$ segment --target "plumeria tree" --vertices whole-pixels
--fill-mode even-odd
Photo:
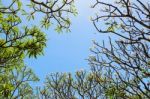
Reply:
[[[29,81],[35,82],[39,80],[35,75],[25,64],[23,60],[26,57],[36,57],[43,54],[43,50],[46,45],[46,38],[45,33],[41,31],[41,28],[49,29],[50,25],[55,25],[56,32],[69,31],[70,24],[69,14],[77,14],[76,10],[73,4],[73,0],[47,0],[43,1],[35,0],[29,0],[27,6],[20,0],[10,0],[9,4],[5,5],[4,1],[1,1],[0,14],[0,31],[1,35],[0,40],[0,67],[1,65],[0,74],[0,98],[12,99],[23,98],[51,99],[120,99],[150,99],[150,55],[149,51],[150,47],[149,43],[150,41],[150,2],[146,0],[143,3],[142,0],[112,0],[111,3],[106,0],[96,0],[92,7],[94,10],[94,8],[98,11],[96,15],[92,20],[93,24],[95,28],[99,33],[109,34],[116,38],[108,37],[107,43],[105,40],[101,43],[94,41],[93,43],[94,47],[91,49],[92,55],[87,59],[89,63],[91,70],[87,72],[85,71],[77,71],[74,76],[70,73],[53,73],[47,76],[43,87],[37,87],[36,92],[30,84]],[[39,22],[39,26],[30,26],[32,27],[22,25],[22,19],[21,15],[26,17],[28,21],[34,20],[39,13],[43,15]],[[30,11],[26,10],[30,9]]]
[[[120,91],[124,93],[122,97],[126,99],[129,98],[133,99],[133,97],[137,99],[141,99],[145,98],[146,99],[150,98],[150,65],[149,67],[150,59],[149,54],[150,43],[149,45],[150,37],[149,39],[150,31],[150,4],[149,0],[145,0],[143,3],[142,0],[117,0],[113,2],[115,3],[110,3],[106,1],[100,0],[96,0],[96,2],[93,6],[93,8],[97,8],[97,7],[101,8],[101,13],[98,13],[96,17],[92,20],[95,27],[99,33],[104,33],[104,34],[108,33],[114,35],[115,35],[116,39],[115,40],[110,37],[109,38],[109,44],[108,46],[104,40],[103,44],[99,44],[98,42],[94,41],[94,48],[90,50],[93,52],[93,56],[89,57],[89,63],[93,72],[97,72],[97,73],[101,72],[101,76],[102,75],[108,79],[110,79],[110,85],[111,83],[110,89],[114,88],[113,89],[118,91],[116,94],[114,90],[114,92],[111,96],[117,98]],[[104,22],[105,28],[101,28],[99,24],[100,23]],[[105,75],[105,72],[112,74],[109,76]]]
[[[0,41],[0,66],[3,67],[6,65],[8,65],[18,59],[22,59],[26,56],[33,57],[37,58],[36,57],[43,54],[43,50],[46,45],[46,38],[45,34],[41,30],[42,27],[49,28],[50,24],[55,24],[56,26],[56,31],[60,33],[63,29],[69,31],[70,31],[69,28],[71,23],[69,18],[70,17],[64,16],[68,14],[72,14],[76,15],[76,9],[75,9],[73,4],[73,0],[47,0],[44,2],[36,0],[25,1],[17,0],[13,0],[7,1],[7,4],[5,3],[6,1],[5,0],[1,0],[0,3],[1,4],[0,11],[0,36],[1,34]],[[36,24],[29,27],[22,24],[22,17],[25,16],[28,20],[29,22],[35,19],[33,18],[37,15],[35,14],[42,13],[43,17],[42,17],[40,22],[39,23],[41,27],[37,27]],[[27,5],[23,5],[23,1],[24,2],[28,2],[27,4],[25,3]],[[30,12],[26,10],[31,10],[31,12]],[[29,8],[24,8],[27,6]]]
[[[90,72],[86,73],[82,71],[77,72],[73,77],[69,74],[54,74],[49,76],[46,79],[45,87],[40,91],[42,96],[45,97],[59,99],[63,99],[67,98],[72,99],[80,99],[78,98],[85,99],[150,99],[150,59],[149,61],[150,55],[149,51],[150,47],[149,44],[150,38],[149,40],[150,30],[150,1],[146,0],[143,3],[142,0],[114,0],[111,3],[103,0],[96,0],[96,3],[91,7],[97,9],[97,8],[102,9],[97,11],[96,17],[92,18],[92,22],[96,29],[100,33],[107,34],[111,35],[106,42],[105,40],[101,43],[94,41],[93,42],[94,47],[91,49],[92,55],[88,59],[89,64],[91,68]],[[111,36],[116,37],[111,39]]]
[[[5,68],[1,68],[0,73],[0,98],[5,99],[18,99],[22,98],[21,99],[34,97],[34,92],[33,88],[32,83],[39,81],[39,78],[35,75],[31,69],[26,66],[25,65],[23,62],[19,61],[16,65],[16,63],[14,64],[10,67]]]
[[[44,55],[43,51],[46,46],[46,34],[41,30],[44,29],[49,29],[51,25],[55,25],[56,29],[55,27],[56,32],[63,32],[63,30],[69,32],[71,23],[69,17],[71,15],[75,15],[78,13],[77,12],[74,5],[74,1],[72,0],[46,0],[42,1],[36,0],[27,0],[29,1],[23,0],[0,0],[0,98],[13,99],[22,99],[31,98],[34,93],[30,82],[38,81],[38,79],[32,71],[32,70],[27,67],[24,62],[25,57],[32,57],[36,58],[40,55]],[[40,21],[35,24],[30,25],[32,20],[33,22],[37,16],[37,14],[43,15],[40,20]],[[27,23],[28,21],[28,25],[24,25],[23,21],[25,17]]]

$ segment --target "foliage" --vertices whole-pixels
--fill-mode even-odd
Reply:
[[[77,71],[75,75],[76,76],[73,76],[69,73],[57,73],[51,74],[46,77],[46,79],[45,83],[44,88],[39,88],[38,92],[37,96],[38,94],[39,99],[43,98],[46,99],[78,99],[96,99],[103,96],[101,95],[105,95],[104,94],[101,87],[98,83],[99,82],[95,81],[94,76],[92,73],[88,73],[84,71]]]
[[[5,99],[28,99],[32,97],[34,97],[34,92],[32,87],[31,86],[31,82],[34,82],[39,80],[35,75],[32,70],[27,67],[24,62],[25,57],[32,57],[36,58],[40,55],[44,55],[44,49],[46,46],[46,41],[47,41],[45,33],[41,31],[43,28],[48,30],[51,24],[55,24],[57,26],[55,30],[57,31],[55,32],[62,32],[63,30],[70,31],[69,29],[71,24],[69,17],[68,18],[69,14],[76,15],[77,13],[76,9],[75,9],[73,0],[47,0],[43,2],[36,0],[25,1],[21,0],[0,0],[0,98]],[[38,24],[30,26],[30,21],[33,21],[36,13],[38,13],[36,14],[42,13],[43,17],[41,19],[40,27],[39,28]],[[24,25],[23,20],[25,16],[29,25]],[[26,6],[24,2],[28,3]],[[31,11],[30,13],[28,10],[29,8]]]
[[[21,61],[17,63],[10,67],[5,68],[1,68],[0,73],[0,98],[5,99],[5,98],[7,99],[11,99],[26,98],[30,98],[33,94],[33,89],[30,82],[35,82],[39,81],[39,80],[36,75],[35,75],[31,69],[24,65],[23,60],[21,63]]]
[[[55,30],[60,33],[60,32],[64,31],[62,30],[70,31],[69,26],[70,28],[71,20],[70,22],[69,14],[73,14],[75,16],[77,15],[77,11],[74,5],[74,0],[46,0],[42,2],[40,2],[36,0],[30,0],[31,3],[27,5],[31,10],[31,12],[30,13],[26,13],[26,12],[23,14],[27,15],[28,20],[33,19],[34,19],[35,15],[40,12],[41,13],[44,15],[42,19],[41,20],[40,26],[45,28],[48,29],[52,24],[57,23],[55,27]]]
[[[55,99],[121,99],[150,99],[150,55],[149,51],[150,47],[149,43],[150,41],[149,34],[150,36],[150,5],[148,1],[142,2],[139,0],[134,1],[128,0],[117,0],[114,2],[109,3],[109,2],[101,0],[96,0],[96,3],[91,7],[96,8],[100,8],[101,13],[98,13],[96,17],[92,19],[93,24],[99,33],[108,33],[116,35],[116,39],[109,38],[109,47],[104,40],[102,45],[95,41],[93,43],[95,47],[90,51],[94,54],[87,59],[91,68],[90,72],[81,71],[77,71],[74,76],[69,73],[56,73],[48,75],[45,82],[43,87],[37,87],[37,93],[30,85],[29,81],[37,81],[39,80],[32,71],[25,66],[23,59],[26,57],[36,57],[43,54],[43,50],[46,45],[46,35],[40,29],[44,27],[46,30],[53,24],[55,24],[55,30],[58,32],[62,32],[63,30],[70,31],[69,28],[71,23],[68,14],[72,14],[76,15],[77,13],[72,0],[46,0],[44,1],[30,0],[30,2],[27,6],[31,9],[31,13],[22,8],[24,6],[21,0],[12,0],[8,6],[4,6],[2,0],[0,3],[1,4],[0,11],[0,63],[1,68],[0,69],[0,98],[12,99],[20,98]],[[22,20],[20,14],[28,19],[28,21],[34,20],[37,14],[41,13],[43,16],[40,21],[40,26],[42,27],[32,26],[30,29],[29,26],[22,26]],[[105,27],[99,26],[99,23],[103,23]]]
[[[64,29],[69,29],[71,23],[70,22],[68,17],[64,16],[66,14],[73,14],[77,13],[73,5],[73,0],[68,1],[66,0],[54,0],[46,0],[46,2],[41,2],[33,0],[31,0],[29,4],[27,5],[32,11],[31,10],[32,13],[27,12],[21,0],[11,0],[7,2],[10,3],[6,5],[4,1],[0,1],[1,5],[0,10],[0,51],[0,66],[3,67],[19,59],[23,59],[27,56],[29,57],[33,57],[37,58],[38,55],[42,55],[43,54],[43,50],[46,46],[46,35],[41,30],[41,28],[33,25],[32,25],[30,29],[29,26],[26,26],[22,24],[22,17],[25,16],[30,20],[27,21],[31,21],[30,16],[32,16],[34,20],[34,15],[37,13],[44,13],[42,14],[46,16],[41,18],[42,25],[41,27],[49,28],[49,24],[51,24],[51,21],[54,21],[58,27],[56,29],[57,32],[61,32],[63,28]]]

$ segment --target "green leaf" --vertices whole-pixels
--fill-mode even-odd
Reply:
[[[108,27],[107,31],[114,32],[114,26],[109,26],[111,27]]]
[[[22,5],[22,1],[21,3],[20,0],[18,0],[17,3],[19,9],[21,9]]]

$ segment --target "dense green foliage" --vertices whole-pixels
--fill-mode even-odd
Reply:
[[[19,98],[27,99],[33,97],[33,86],[31,86],[31,82],[34,82],[39,81],[39,80],[33,72],[33,71],[26,66],[20,61],[19,63],[14,66],[7,68],[2,68],[0,72],[1,73],[0,78],[0,99],[6,98],[7,99],[21,99]]]

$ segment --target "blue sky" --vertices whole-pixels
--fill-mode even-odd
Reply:
[[[61,34],[56,33],[53,28],[51,28],[47,30],[45,30],[45,32],[47,35],[48,40],[47,42],[47,46],[45,49],[45,51],[44,56],[41,56],[36,59],[27,59],[25,60],[27,65],[31,67],[35,73],[36,74],[38,75],[41,80],[42,81],[43,81],[47,74],[57,72],[69,72],[74,73],[78,70],[85,69],[85,70],[89,70],[88,62],[86,60],[90,54],[89,48],[92,47],[92,41],[93,39],[97,39],[100,41],[102,41],[105,36],[99,35],[101,34],[96,34],[96,31],[91,21],[90,20],[90,16],[93,16],[95,12],[94,13],[95,10],[90,8],[90,7],[94,1],[92,0],[86,0],[86,2],[83,0],[77,0],[75,1],[78,11],[78,16],[76,17],[72,17],[71,20],[72,20],[71,31],[70,33],[65,33],[65,32]],[[36,19],[40,18],[40,16],[39,15]]]
[[[89,7],[93,4],[94,4],[95,0],[86,0],[75,0],[75,4],[78,11],[78,15],[75,17],[71,17],[72,24],[70,28],[71,28],[71,32],[69,33],[63,33],[59,34],[55,32],[53,27],[51,27],[47,30],[45,30],[41,29],[47,34],[47,39],[48,39],[47,43],[47,47],[45,49],[44,56],[39,56],[37,59],[27,58],[25,60],[26,65],[31,67],[37,76],[43,81],[47,74],[57,72],[69,72],[74,73],[78,70],[89,70],[90,67],[89,67],[87,59],[90,54],[91,54],[89,50],[92,45],[92,40],[96,40],[100,41],[105,40],[107,39],[106,35],[101,34],[97,33],[97,32],[92,23],[90,20],[90,17],[95,15],[94,14],[98,11],[95,11],[98,9],[93,9]],[[27,25],[29,26],[33,24],[35,25],[39,25],[37,24],[35,24],[37,20],[41,19],[41,15],[37,15],[34,21],[32,23],[31,21],[29,22],[24,19],[22,20],[23,25]],[[24,5],[25,4],[30,1],[23,0]],[[6,2],[4,2],[5,5],[9,4],[8,1]],[[102,24],[99,25],[103,26]]]

